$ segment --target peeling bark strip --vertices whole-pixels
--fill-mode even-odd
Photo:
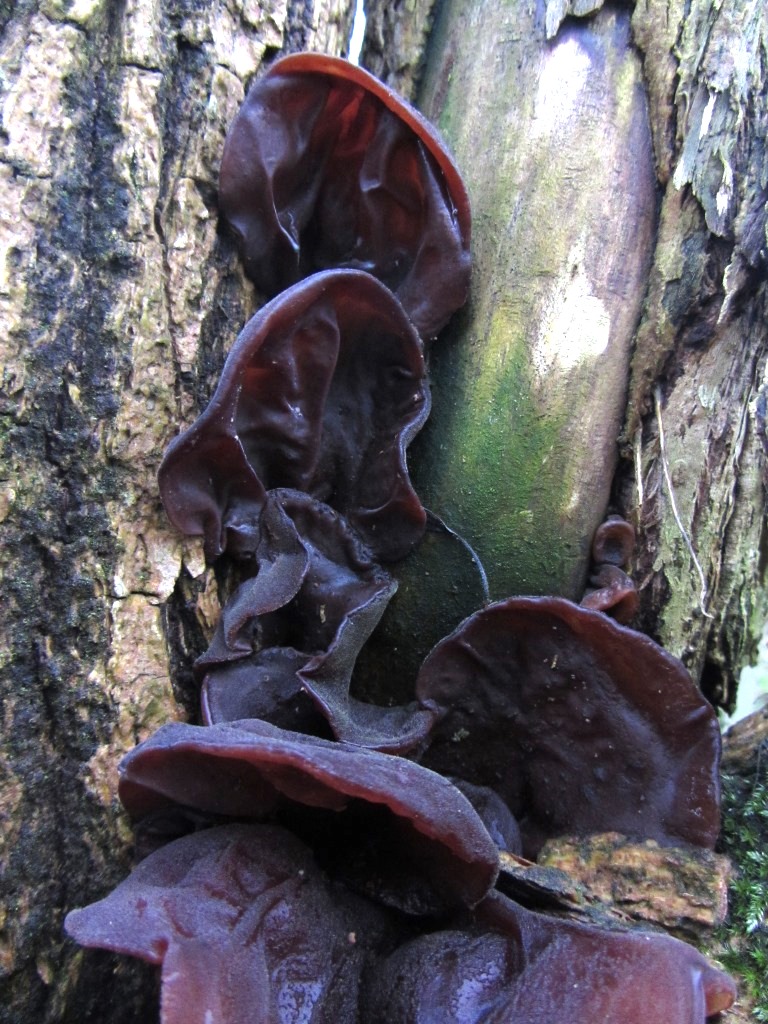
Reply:
[[[649,584],[644,597],[645,617],[663,643],[682,657],[714,700],[732,704],[739,670],[754,655],[755,641],[766,618],[764,511],[767,474],[765,426],[759,411],[765,400],[768,347],[768,290],[766,286],[768,171],[764,142],[768,129],[765,5],[757,0],[731,0],[721,5],[695,4],[685,16],[681,4],[668,21],[655,6],[638,5],[632,25],[643,59],[654,122],[657,170],[664,190],[659,233],[644,314],[633,359],[625,439],[638,450],[638,471],[625,470],[620,477],[622,503],[634,512],[645,550],[640,571]],[[664,473],[658,414],[650,399],[655,386],[659,387],[670,485],[661,486]],[[700,562],[707,601],[703,602],[695,561]],[[637,501],[637,479],[644,483],[644,501]],[[674,516],[673,495],[683,529]]]
[[[195,3],[87,0],[74,4],[48,0],[44,5],[20,2],[2,29],[0,203],[3,484],[0,496],[0,574],[6,604],[2,638],[4,739],[0,753],[0,847],[4,912],[0,921],[0,1021],[18,1023],[153,1020],[157,997],[144,969],[105,956],[87,960],[60,932],[65,909],[109,890],[126,872],[128,835],[115,804],[115,765],[123,753],[160,724],[181,716],[169,677],[168,642],[195,643],[188,630],[202,628],[183,612],[184,597],[208,592],[200,552],[184,548],[160,510],[155,477],[161,454],[181,425],[192,421],[211,392],[221,361],[221,345],[230,343],[251,311],[254,298],[242,282],[231,243],[217,234],[216,181],[225,131],[262,60],[284,47],[339,53],[345,44],[354,6],[347,2]]]

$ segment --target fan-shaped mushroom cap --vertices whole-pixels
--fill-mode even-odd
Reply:
[[[614,831],[667,844],[689,843],[712,848],[719,830],[719,731],[715,715],[681,663],[645,636],[621,626],[604,615],[556,598],[512,598],[475,613],[433,650],[424,663],[416,686],[421,701],[436,703],[443,716],[433,732],[433,743],[423,759],[426,765],[496,789],[520,823],[527,857],[534,855],[547,836]]]
[[[220,203],[223,214],[237,234],[247,273],[268,297],[315,271],[343,267],[369,271],[396,293],[422,337],[431,339],[467,298],[470,264],[470,209],[462,179],[434,128],[413,108],[370,74],[346,61],[307,52],[280,59],[253,85],[227,136],[220,172]]]
[[[160,491],[169,517],[183,534],[204,536],[207,557],[212,561],[225,549],[237,554],[255,543],[265,490],[284,487],[304,491],[344,513],[380,559],[393,560],[404,556],[422,536],[426,514],[409,481],[404,450],[427,417],[430,404],[421,342],[396,299],[376,279],[361,271],[328,271],[292,287],[257,313],[241,332],[228,357],[212,401],[196,422],[170,444],[159,472]]]
[[[466,798],[447,780],[413,762],[395,756],[285,731],[261,722],[251,721],[205,727],[169,724],[125,757],[121,765],[120,798],[135,820],[177,805],[219,815],[257,819],[286,808],[297,828],[315,827],[309,816],[297,812],[296,805],[337,812],[344,810],[350,827],[336,814],[321,818],[316,843],[332,842],[336,860],[346,860],[347,877],[383,901],[420,913],[462,904],[475,905],[493,885],[498,871],[498,849]]]

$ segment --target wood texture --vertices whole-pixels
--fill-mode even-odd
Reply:
[[[411,39],[403,64],[421,78],[417,98],[438,122],[466,172],[473,204],[476,265],[471,308],[436,359],[434,438],[424,481],[430,499],[458,531],[466,531],[508,589],[572,591],[584,570],[589,518],[607,505],[636,524],[639,540],[634,574],[642,593],[639,625],[684,660],[715,701],[731,706],[740,669],[752,659],[768,609],[765,581],[766,395],[766,202],[768,198],[766,45],[768,12],[759,0],[636,3],[631,13],[630,50],[638,59],[652,137],[658,224],[651,246],[651,263],[639,287],[642,315],[635,331],[630,294],[619,289],[613,297],[625,315],[624,355],[632,365],[620,390],[574,386],[555,359],[542,367],[534,340],[547,320],[546,289],[552,309],[561,311],[559,360],[572,334],[584,337],[584,314],[565,317],[567,292],[555,287],[567,262],[557,252],[558,238],[581,229],[615,252],[623,215],[608,202],[600,216],[586,204],[595,185],[572,156],[563,156],[566,173],[551,178],[549,162],[536,165],[531,115],[542,71],[554,54],[617,13],[594,0],[551,0],[540,9],[511,0],[498,4],[444,0],[423,53]],[[587,417],[602,418],[619,458],[611,484],[583,486],[566,520],[562,514],[569,472],[565,448],[573,448],[576,481],[591,479],[578,426]],[[553,105],[572,92],[564,65],[553,89]],[[557,453],[551,416],[539,416],[543,408],[564,410]],[[599,255],[584,260],[574,278],[599,274]],[[632,142],[616,158],[632,169],[640,154]],[[394,28],[373,47],[372,58],[400,38]],[[627,77],[602,84],[620,100]],[[383,70],[397,80],[403,73],[392,58]],[[375,31],[388,23],[373,0]],[[608,165],[598,147],[593,170]],[[444,455],[438,430],[451,437]],[[539,232],[543,256],[532,246]],[[571,144],[576,155],[586,137]]]
[[[0,919],[0,1020],[9,1024],[152,1021],[157,1014],[154,972],[128,959],[81,952],[61,932],[64,912],[105,894],[129,869],[130,833],[115,801],[119,757],[162,722],[184,716],[190,658],[187,654],[216,616],[215,589],[196,545],[183,546],[162,515],[154,476],[166,443],[197,415],[211,391],[226,350],[254,306],[255,296],[242,280],[231,241],[218,232],[216,201],[218,162],[226,129],[260,63],[279,51],[313,48],[339,54],[348,38],[352,9],[346,0],[187,3],[171,0],[20,2],[5,13],[0,44],[3,151],[0,160],[0,361],[3,367],[0,568],[5,607],[1,641],[4,738],[0,750],[0,862],[3,874]]]
[[[757,0],[729,0],[721,4],[674,5],[666,12],[657,4],[636,6],[632,29],[642,53],[654,125],[658,176],[663,189],[659,231],[643,317],[637,336],[624,432],[626,459],[616,493],[641,530],[640,578],[644,592],[645,623],[686,662],[715,701],[732,702],[739,669],[751,659],[768,610],[765,585],[766,357],[768,347],[766,211],[768,175],[764,142],[768,126],[766,65],[767,11]],[[666,438],[662,452],[659,419]]]
[[[433,355],[434,415],[413,455],[416,481],[427,502],[475,547],[488,573],[492,596],[554,593],[577,598],[583,590],[592,535],[605,513],[616,463],[632,340],[645,290],[655,226],[656,202],[650,127],[639,62],[629,40],[629,13],[605,10],[592,20],[567,23],[550,43],[541,17],[521,5],[456,1],[441,5],[418,98],[427,113],[443,129],[465,174],[474,216],[474,281],[469,309]]]

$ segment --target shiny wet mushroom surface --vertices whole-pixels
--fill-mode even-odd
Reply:
[[[182,535],[199,538],[222,583],[223,612],[209,646],[196,660],[201,724],[166,724],[122,760],[118,793],[136,831],[138,867],[111,895],[67,917],[66,930],[81,945],[125,953],[159,965],[162,975],[161,1024],[479,1024],[502,1023],[699,1024],[733,1002],[733,982],[686,944],[663,935],[576,921],[513,901],[498,888],[501,852],[533,858],[548,837],[613,830],[644,840],[712,848],[719,828],[719,735],[714,715],[683,666],[648,638],[609,619],[630,616],[632,600],[622,589],[632,541],[626,526],[614,523],[595,540],[596,582],[586,608],[556,597],[516,598],[479,608],[434,647],[413,679],[404,679],[396,650],[376,654],[387,663],[370,689],[355,663],[397,590],[395,571],[417,552],[429,520],[408,473],[408,447],[429,414],[428,345],[468,295],[470,215],[465,186],[437,134],[416,111],[364,71],[321,55],[304,53],[277,62],[255,83],[231,129],[221,164],[221,210],[240,242],[245,269],[270,300],[236,338],[209,407],[171,443],[160,466],[159,487],[171,523]]]

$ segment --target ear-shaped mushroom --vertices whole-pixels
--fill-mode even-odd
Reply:
[[[603,615],[558,598],[514,598],[490,606],[470,617],[426,658],[417,683],[417,696],[424,702],[434,701],[442,713],[423,763],[497,790],[520,823],[526,856],[533,858],[546,837],[616,831],[635,838],[653,838],[664,844],[689,843],[712,848],[719,830],[719,731],[715,715],[681,663],[647,637],[619,625]]]
[[[424,936],[402,946],[375,971],[364,999],[370,1011],[369,1024],[487,1024],[549,1024],[555,1022],[585,1024],[699,1024],[731,1005],[737,995],[731,978],[715,968],[693,948],[677,940],[655,933],[609,931],[531,912],[494,892],[477,908],[475,927]]]
[[[426,515],[407,477],[405,449],[430,412],[421,343],[396,299],[372,276],[355,270],[321,273],[281,294],[248,322],[229,354],[212,401],[196,422],[170,444],[159,472],[160,491],[170,520],[184,534],[204,536],[207,559],[213,560],[225,549],[237,554],[254,550],[265,489],[294,487],[323,501],[345,514],[380,559],[392,561],[407,554],[423,533]]]
[[[423,741],[434,719],[434,710],[411,704],[401,707],[378,706],[353,699],[348,691],[358,653],[376,625],[396,588],[390,576],[374,562],[354,532],[337,513],[301,492],[276,490],[267,494],[257,555],[259,574],[243,583],[224,608],[213,643],[197,664],[198,670],[206,671],[201,698],[206,723],[256,718],[318,734],[317,717],[306,704],[310,698],[338,739],[396,753],[409,751]]]
[[[639,596],[634,582],[619,566],[609,563],[602,563],[590,577],[589,583],[581,602],[582,607],[607,613],[618,622],[627,625],[636,614],[639,606]]]
[[[293,835],[275,826],[232,825],[199,832],[176,841],[151,854],[106,899],[66,916],[65,929],[81,945],[129,954],[162,966],[161,1024],[272,1024],[276,1021],[349,1022],[358,1020],[358,993],[361,971],[390,927],[381,910],[340,889],[332,888],[315,863],[309,850]]]
[[[634,550],[635,532],[631,524],[618,515],[611,515],[596,529],[592,546],[592,568],[587,589],[581,603],[583,607],[604,612],[622,624],[629,624],[639,608],[639,596],[634,582],[624,570],[628,567]]]
[[[593,562],[599,565],[606,563],[622,568],[628,565],[633,553],[635,544],[635,531],[631,524],[618,515],[610,515],[596,530],[593,540],[591,552]]]
[[[228,134],[220,167],[220,209],[238,236],[247,273],[268,297],[315,271],[341,267],[368,270],[396,293],[422,337],[432,338],[467,298],[469,276],[470,209],[462,179],[434,128],[403,100],[361,68],[325,55],[305,53],[278,60],[252,87]]]
[[[253,652],[276,647],[297,647],[306,651],[308,657],[328,650],[347,615],[374,599],[385,604],[396,587],[388,573],[372,560],[371,554],[345,520],[328,506],[299,491],[277,489],[266,493],[256,554],[257,574],[241,583],[223,609],[210,649],[196,662],[198,670],[250,656]]]
[[[414,913],[426,913],[462,905],[474,905],[490,890],[498,872],[498,849],[465,797],[447,780],[413,762],[395,756],[288,732],[261,722],[249,721],[201,728],[177,723],[167,725],[126,757],[121,764],[120,797],[134,820],[180,805],[218,815],[255,819],[278,812],[291,820],[291,826],[312,835],[314,849],[324,851],[327,860],[343,867],[345,879],[379,900]]]

